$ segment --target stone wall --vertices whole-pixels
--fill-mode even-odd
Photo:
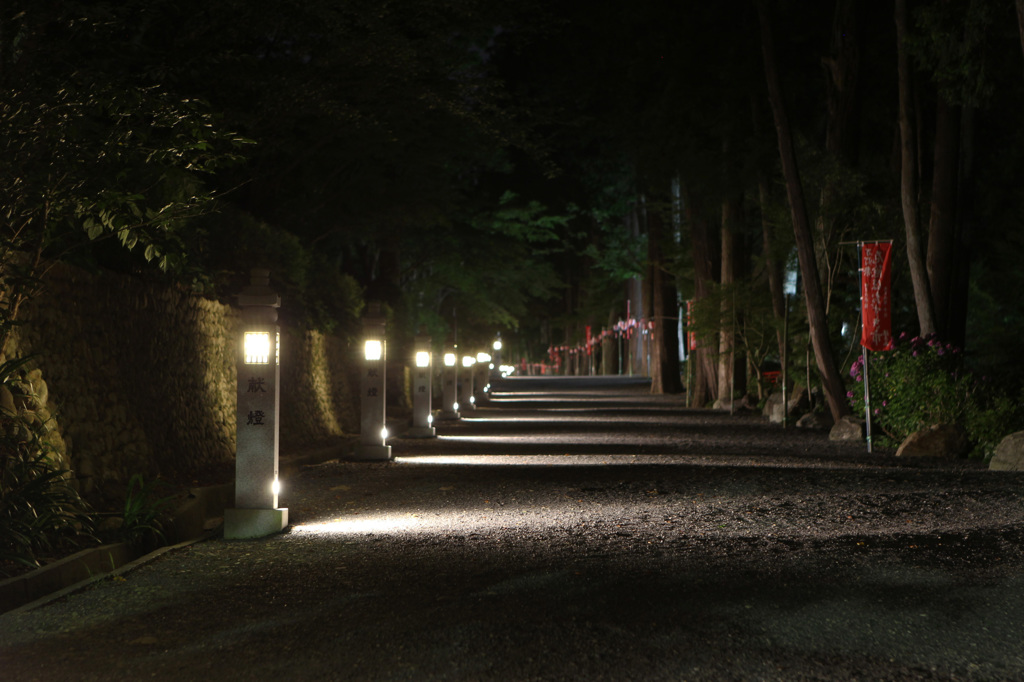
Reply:
[[[241,317],[232,307],[178,290],[116,274],[95,275],[67,266],[58,266],[47,275],[45,293],[23,308],[24,326],[18,330],[16,355],[34,355],[30,367],[40,368],[49,390],[49,405],[67,445],[69,464],[87,496],[99,501],[116,496],[133,473],[186,480],[206,469],[229,466],[235,454],[235,354]],[[300,447],[358,430],[358,413],[352,414],[350,351],[344,341],[312,332],[301,333],[282,328],[282,381],[281,446]]]
[[[315,332],[299,333],[282,329],[281,424],[281,436],[282,448],[297,447],[323,441],[345,433],[359,433],[359,406],[354,402],[358,385],[358,372],[352,357],[353,349],[340,339]]]

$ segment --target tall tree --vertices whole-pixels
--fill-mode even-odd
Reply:
[[[936,332],[946,341],[951,341],[951,290],[956,258],[956,208],[960,131],[960,107],[949,104],[941,94],[937,98],[931,200],[926,255],[926,264],[935,321]]]
[[[652,366],[650,370],[652,379],[651,393],[672,394],[683,392],[679,369],[678,335],[676,321],[678,313],[677,301],[678,297],[674,279],[666,265],[664,250],[665,231],[663,214],[659,211],[651,211],[648,215],[648,277],[651,289],[651,306],[654,329],[652,335]]]
[[[905,230],[907,254],[921,336],[935,335],[937,329],[928,275],[925,245],[920,224],[917,174],[917,142],[914,127],[914,120],[911,64],[906,43],[908,32],[908,13],[906,0],[895,0],[895,15],[898,61],[900,149],[901,169],[901,200]]]
[[[1018,26],[1022,51],[1024,54],[1024,0],[1016,0],[1016,10],[1018,21]]]
[[[761,31],[762,49],[767,86],[775,123],[781,160],[794,228],[801,274],[803,281],[812,344],[827,403],[835,421],[851,412],[845,398],[844,386],[833,354],[815,255],[813,237],[804,199],[794,146],[784,102],[781,82],[776,64],[774,40],[767,1],[758,0],[757,6]]]
[[[718,350],[718,400],[723,406],[731,404],[735,397],[732,392],[737,383],[744,367],[736,352],[736,330],[738,322],[736,315],[735,296],[730,294],[738,284],[740,279],[741,242],[740,229],[741,197],[733,196],[722,200],[721,219],[721,259],[720,280],[722,296],[720,304],[721,312],[721,327]]]
[[[694,265],[694,299],[699,301],[709,297],[718,279],[720,267],[719,246],[706,210],[691,191],[688,184],[683,183],[682,189],[686,222],[689,226],[689,233]],[[695,407],[702,407],[718,395],[718,381],[716,361],[717,349],[708,347],[707,339],[701,339],[691,355],[691,363],[694,368],[694,381],[692,387],[692,394],[688,396],[688,405]]]

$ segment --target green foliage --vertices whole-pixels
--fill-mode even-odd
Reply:
[[[994,453],[996,447],[1003,438],[1011,433],[1024,429],[1024,388],[1016,397],[996,392],[978,397],[979,399],[970,403],[965,418],[965,428],[976,444],[972,456],[989,460]]]
[[[745,353],[750,364],[758,373],[768,357],[778,352],[777,332],[778,328],[773,312],[769,291],[765,284],[749,282],[740,282],[729,285],[716,286],[704,298],[693,301],[688,329],[697,335],[698,344],[716,358],[719,352],[719,335],[722,330],[734,332],[739,351]]]
[[[57,92],[13,91],[0,104],[0,148],[12,171],[0,175],[0,200],[5,209],[0,234],[12,248],[58,256],[91,240],[114,239],[128,251],[138,248],[145,259],[168,271],[180,267],[185,256],[180,235],[190,218],[200,214],[212,203],[212,192],[202,189],[198,177],[239,159],[238,151],[245,139],[218,131],[215,118],[200,101],[178,98],[152,89],[71,80]]]
[[[158,480],[145,481],[141,474],[134,474],[129,480],[123,512],[123,522],[119,532],[125,541],[134,546],[149,549],[165,542],[163,517],[169,509],[175,498],[171,495],[160,496],[167,488],[166,484]]]
[[[41,559],[65,553],[95,541],[92,512],[71,484],[69,472],[57,464],[50,447],[45,440],[45,425],[31,415],[24,415],[9,404],[0,408],[0,574],[11,573],[16,566],[33,567],[40,565]],[[16,380],[27,358],[0,363],[0,383],[9,398],[7,386]]]
[[[342,272],[338,260],[332,260],[314,246],[310,246],[293,233],[257,219],[246,213],[225,206],[205,217],[197,224],[207,235],[201,251],[194,254],[194,261],[202,267],[194,281],[195,288],[229,301],[248,281],[249,271],[256,266],[270,269],[273,285],[286,303],[281,310],[284,321],[297,327],[344,335],[357,333],[363,302],[363,291],[353,277]]]
[[[959,349],[932,338],[924,339],[901,334],[892,351],[872,354],[868,370],[873,424],[885,433],[884,443],[893,446],[897,445],[913,432],[932,424],[954,424],[964,428],[974,447],[972,457],[989,457],[1002,437],[1024,427],[1024,406],[997,391],[994,386],[978,379],[964,368],[964,359]],[[857,384],[846,394],[855,412],[863,417],[865,413],[863,390],[864,360],[862,356],[851,365],[850,375]]]
[[[559,239],[559,230],[565,228],[571,216],[551,214],[546,207],[536,200],[524,202],[513,192],[507,191],[499,198],[497,208],[485,221],[485,229],[497,235],[506,236],[517,241],[526,242],[536,247],[540,244],[555,242]],[[571,205],[567,210],[570,214],[576,210]]]
[[[94,540],[92,518],[88,507],[67,481],[68,472],[54,467],[47,454],[37,447],[28,446],[4,435],[0,440],[0,543],[0,574],[10,573],[11,564],[33,567],[41,565],[41,559],[70,551]]]
[[[985,106],[992,98],[994,87],[991,43],[993,31],[997,29],[997,23],[1011,18],[1004,3],[995,4],[989,0],[970,0],[960,3],[940,2],[923,4],[914,10],[915,29],[907,39],[912,53],[920,64],[931,71],[933,80],[944,98],[951,103],[973,106]]]

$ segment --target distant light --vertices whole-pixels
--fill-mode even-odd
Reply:
[[[370,339],[365,342],[364,352],[366,360],[375,361],[382,359],[383,345],[380,340]]]
[[[784,280],[783,289],[784,294],[789,295],[795,295],[797,291],[798,272],[795,266],[786,269]]]
[[[381,437],[384,441],[388,438],[388,429],[385,427],[381,429]]]
[[[476,361],[479,363],[489,363],[491,359],[490,355],[484,352],[479,352],[476,357]]]
[[[500,351],[502,348],[502,343],[500,339],[493,341],[493,349],[496,351]]]
[[[432,414],[430,415],[428,415],[427,419],[428,425],[432,424],[434,419]]]
[[[475,404],[475,396],[470,396],[469,401],[470,403]]]
[[[454,402],[453,405],[453,411],[456,411],[456,413],[459,409],[459,404],[458,402]]]
[[[415,362],[417,367],[429,367],[430,363],[430,353],[426,351],[418,351],[415,356]]]
[[[456,365],[456,357],[454,353],[446,353],[444,356],[444,362],[445,366],[452,367]]]
[[[462,360],[463,366],[468,368],[474,365],[476,361],[473,357],[469,356],[464,356]]]
[[[275,478],[272,483],[272,492],[275,496],[280,494],[281,489],[280,480],[277,478]]]

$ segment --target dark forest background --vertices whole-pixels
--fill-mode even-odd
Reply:
[[[502,332],[508,359],[547,360],[549,346],[581,344],[586,326],[602,329],[631,313],[664,322],[655,342],[655,391],[681,389],[675,323],[682,300],[698,300],[693,326],[703,340],[694,358],[693,404],[719,399],[736,372],[741,385],[778,358],[785,273],[798,275],[792,304],[793,362],[809,357],[834,415],[845,411],[842,380],[859,353],[856,241],[894,241],[894,332],[934,337],[962,349],[975,372],[1020,386],[1024,240],[1022,198],[1024,60],[1019,5],[999,0],[892,2],[484,2],[480,0],[130,0],[122,2],[11,0],[0,11],[0,195],[6,335],[54,260],[161,279],[230,302],[253,266],[270,267],[291,325],[353,335],[365,301],[376,298],[389,306],[394,344],[408,344],[421,326],[437,340],[458,332],[461,343],[483,345]],[[733,345],[741,346],[747,361],[723,363]],[[722,331],[741,319],[742,334]]]

